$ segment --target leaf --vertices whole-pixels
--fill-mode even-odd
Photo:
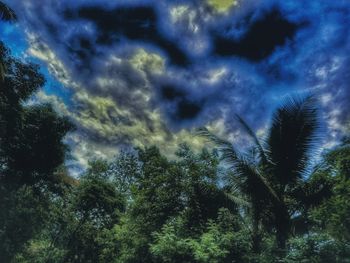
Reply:
[[[3,20],[9,22],[13,22],[17,21],[17,17],[14,11],[8,6],[2,2],[0,0],[0,20]]]
[[[313,97],[308,97],[304,99],[289,99],[278,109],[274,115],[272,123],[267,140],[269,160],[274,164],[272,173],[277,180],[279,184],[284,185],[301,179],[308,166],[311,151],[314,147],[318,135],[317,131],[319,127],[318,115]]]
[[[247,207],[251,207],[251,203],[246,200],[243,198],[242,198],[230,193],[225,193],[226,197],[235,203],[239,205]]]
[[[235,175],[241,177],[243,182],[241,188],[246,188],[245,191],[248,195],[249,193],[252,198],[257,198],[256,194],[259,192],[262,196],[267,195],[273,196],[274,202],[280,203],[281,201],[277,195],[274,190],[260,173],[246,161],[244,157],[234,149],[233,145],[229,142],[218,137],[211,133],[205,128],[201,128],[197,130],[197,134],[208,139],[214,143],[218,148],[222,155],[222,160],[228,165],[235,171]]]
[[[235,114],[236,118],[241,125],[247,133],[254,141],[257,148],[258,148],[260,157],[264,165],[268,163],[268,161],[265,150],[259,140],[256,135],[250,127],[245,121],[245,120],[241,118],[238,114]]]

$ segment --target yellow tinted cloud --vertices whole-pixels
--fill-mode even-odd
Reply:
[[[118,151],[118,145],[126,143],[141,147],[153,145],[157,145],[168,157],[173,157],[178,145],[185,142],[195,150],[201,149],[205,144],[203,138],[195,136],[192,129],[184,129],[174,132],[168,130],[160,109],[155,109],[149,106],[148,102],[152,95],[152,91],[145,89],[130,90],[125,96],[130,96],[135,102],[142,105],[142,117],[126,104],[121,103],[113,98],[113,94],[109,94],[109,89],[118,87],[123,80],[117,77],[101,75],[92,80],[102,91],[97,95],[85,88],[83,84],[74,81],[68,70],[55,54],[46,44],[37,41],[34,37],[28,53],[46,62],[52,75],[74,92],[71,98],[72,104],[66,105],[57,95],[48,95],[44,91],[38,92],[36,99],[40,102],[50,102],[61,115],[68,116],[77,126],[78,130],[68,135],[67,140],[72,148],[71,155],[75,158],[74,165],[78,164],[83,168],[87,168],[88,160],[95,157],[102,158],[112,158]],[[160,54],[139,47],[130,57],[126,58],[127,62],[137,71],[142,72],[147,86],[147,72],[158,74],[163,74],[165,70],[165,60]],[[222,68],[208,73],[208,80],[214,81],[223,74]],[[122,61],[119,57],[112,56],[106,63],[119,65]]]
[[[238,3],[238,1],[236,0],[207,0],[207,3],[214,9],[218,12],[223,13],[229,11],[232,7],[237,5]]]
[[[141,48],[136,51],[134,55],[129,61],[133,67],[139,70],[144,71],[151,71],[152,73],[156,73],[161,74],[164,70],[164,60],[162,57],[155,53],[148,52],[142,48]]]

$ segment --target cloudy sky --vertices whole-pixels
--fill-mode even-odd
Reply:
[[[14,9],[20,19],[17,25],[0,24],[1,39],[11,48],[14,55],[41,65],[41,72],[48,78],[45,88],[34,96],[33,101],[51,102],[60,113],[69,116],[78,129],[67,137],[67,142],[71,145],[73,160],[69,164],[74,172],[84,167],[89,158],[114,156],[118,150],[131,146],[158,145],[167,154],[173,153],[177,143],[187,142],[194,147],[201,147],[203,143],[193,136],[193,129],[205,125],[218,134],[240,143],[244,137],[234,119],[234,114],[239,113],[261,137],[269,124],[272,112],[287,96],[314,94],[318,97],[325,135],[322,142],[325,147],[331,147],[349,128],[350,106],[350,1],[346,0],[186,0],[156,0],[152,1],[130,0],[9,0],[4,2]]]

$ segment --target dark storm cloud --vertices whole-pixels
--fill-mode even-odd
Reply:
[[[190,62],[185,52],[180,49],[178,45],[165,37],[159,30],[159,19],[157,14],[153,7],[149,6],[133,7],[117,7],[110,10],[97,6],[90,6],[86,7],[82,7],[77,10],[65,10],[65,19],[70,20],[85,19],[92,22],[97,26],[96,30],[97,34],[97,43],[103,45],[111,45],[123,41],[131,40],[136,41],[143,41],[151,43],[165,51],[171,62],[172,63],[179,66],[185,66]]]
[[[179,89],[171,84],[165,84],[165,85],[161,87],[161,91],[160,91],[162,99],[169,101],[173,101],[180,98],[181,99],[185,97],[187,93],[188,92]]]
[[[161,97],[166,105],[167,110],[169,116],[171,120],[177,122],[190,121],[196,118],[201,112],[204,107],[204,103],[200,100],[191,95],[188,90],[184,90],[177,87],[172,84],[166,84],[160,88]]]
[[[287,41],[292,40],[299,26],[298,24],[291,22],[284,18],[278,9],[274,7],[274,9],[266,11],[257,18],[252,21],[252,15],[248,14],[246,18],[242,19],[248,21],[243,25],[239,25],[239,27],[244,27],[248,28],[244,34],[237,39],[228,36],[217,34],[214,38],[214,53],[223,56],[237,56],[245,58],[254,62],[263,60],[272,54],[276,48],[284,45]]]

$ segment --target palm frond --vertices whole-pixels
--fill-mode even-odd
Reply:
[[[207,128],[203,127],[196,130],[196,134],[204,138],[208,139],[208,140],[216,145],[219,151],[220,150],[226,148],[231,148],[232,146],[233,145],[229,142],[225,140],[220,138],[209,131]]]
[[[250,208],[251,207],[251,203],[243,198],[237,196],[237,195],[230,193],[225,193],[226,197],[233,202],[238,205]]]
[[[258,199],[261,198],[265,198],[269,195],[272,196],[275,202],[281,202],[278,196],[262,175],[253,167],[249,163],[240,153],[236,151],[231,143],[216,136],[210,132],[205,128],[201,128],[197,130],[197,134],[208,139],[216,145],[218,149],[221,154],[221,160],[227,165],[234,170],[236,176],[241,177],[241,187],[245,193],[255,197]]]
[[[259,151],[259,155],[263,164],[267,164],[268,161],[267,156],[263,147],[256,135],[251,128],[246,122],[246,121],[237,114],[236,113],[236,118],[241,125],[245,130],[249,136],[253,139],[255,144]]]
[[[0,0],[0,20],[2,20],[10,22],[15,22],[17,19],[17,17],[14,11],[8,6],[2,2]]]
[[[268,147],[268,157],[274,165],[273,172],[274,176],[280,184],[285,185],[301,178],[308,165],[309,155],[314,147],[318,134],[317,132],[319,125],[317,110],[315,106],[315,101],[313,97],[308,97],[304,99],[289,99],[277,110],[274,116],[267,141]]]

